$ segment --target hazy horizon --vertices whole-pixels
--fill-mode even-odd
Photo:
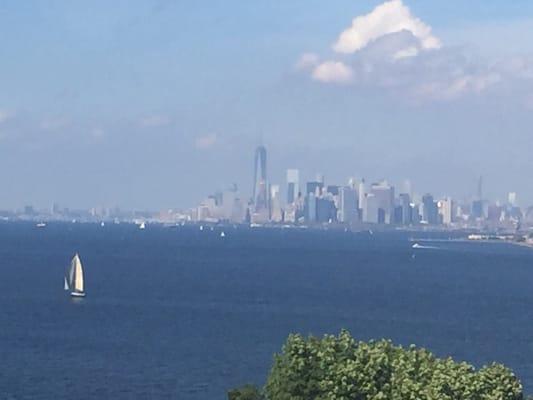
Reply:
[[[519,206],[533,205],[533,186],[527,172],[532,170],[533,50],[533,2],[443,1],[339,1],[297,0],[285,2],[214,1],[207,3],[183,1],[96,1],[89,3],[60,1],[38,2],[7,1],[0,4],[2,51],[0,106],[0,175],[4,188],[0,197],[0,209],[20,207],[27,204],[48,208],[54,202],[74,208],[100,206],[142,209],[185,208],[194,206],[209,194],[236,183],[244,199],[252,193],[254,149],[261,142],[268,148],[268,180],[284,185],[286,168],[300,169],[302,182],[322,172],[330,184],[344,184],[352,176],[370,181],[385,179],[399,186],[409,178],[415,192],[466,198],[476,193],[478,176],[483,175],[486,198],[505,200],[507,192],[517,192]]]

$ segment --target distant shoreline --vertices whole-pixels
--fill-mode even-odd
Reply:
[[[52,225],[71,225],[75,224],[86,225],[114,226],[129,225],[139,227],[143,225],[142,229],[153,227],[172,229],[186,228],[204,230],[222,229],[250,230],[280,230],[336,232],[341,232],[372,235],[376,233],[410,233],[414,235],[408,239],[412,242],[423,241],[456,242],[503,243],[509,243],[533,249],[533,241],[526,239],[527,233],[502,233],[471,227],[451,227],[426,225],[414,226],[379,225],[360,225],[351,227],[340,224],[312,225],[282,224],[253,224],[222,222],[213,222],[209,221],[203,222],[190,221],[173,223],[146,219],[130,220],[57,220],[50,219],[46,220],[24,219],[1,219],[0,224],[19,224],[32,225],[37,229],[46,229]],[[416,237],[416,234],[433,234],[450,235],[449,237],[435,238]]]

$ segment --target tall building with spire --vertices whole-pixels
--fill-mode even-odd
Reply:
[[[266,148],[262,145],[257,147],[255,152],[254,167],[254,182],[252,202],[253,202],[253,213],[252,218],[257,222],[266,222],[270,219],[268,186],[267,179],[267,155]]]

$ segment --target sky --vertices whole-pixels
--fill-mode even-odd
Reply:
[[[522,0],[435,0],[430,2],[418,0],[285,0],[281,1],[213,0],[24,1],[3,0],[0,4],[0,209],[15,208],[28,204],[49,208],[54,202],[76,209],[98,206],[143,209],[188,208],[213,192],[237,184],[243,199],[251,196],[254,148],[261,143],[267,147],[269,182],[284,184],[286,168],[299,168],[304,181],[322,172],[330,184],[345,184],[351,176],[372,181],[386,179],[399,187],[408,178],[416,192],[467,199],[476,193],[478,177],[482,174],[486,196],[504,201],[507,192],[516,191],[520,206],[533,205],[533,133],[533,2]]]

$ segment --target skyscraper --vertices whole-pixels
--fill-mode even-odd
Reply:
[[[517,193],[515,192],[512,192],[508,193],[508,203],[513,207],[515,207],[517,204]]]
[[[438,210],[437,203],[435,203],[433,196],[430,194],[426,194],[422,197],[423,213],[423,221],[429,224],[438,224]]]
[[[237,198],[237,190],[227,190],[222,193],[222,203],[221,208],[222,218],[229,221],[231,220],[234,213],[234,209]]]
[[[323,184],[322,182],[314,181],[310,182],[307,182],[306,187],[306,195],[313,194],[317,196],[319,196],[322,194]]]
[[[333,199],[325,197],[321,197],[316,199],[316,215],[317,221],[323,223],[336,221],[337,213],[337,209],[333,200]]]
[[[358,202],[357,193],[353,187],[348,186],[346,187],[340,187],[340,218],[341,222],[348,224],[352,224],[357,222],[358,214]]]
[[[447,197],[438,202],[438,206],[439,214],[441,215],[442,219],[442,223],[445,225],[449,225],[453,223],[454,221],[454,207],[452,199],[449,197]]]
[[[410,195],[407,193],[401,193],[399,196],[399,201],[401,209],[401,221],[398,221],[404,225],[408,225],[412,223],[412,212],[410,203],[411,203]]]
[[[366,206],[366,191],[365,182],[364,178],[360,181],[358,193],[359,197],[358,205],[360,210],[361,215],[363,215],[363,210],[365,210]]]
[[[270,185],[270,190],[271,220],[274,222],[281,222],[283,218],[280,196],[280,189],[279,185]]]
[[[368,193],[365,197],[363,212],[363,222],[368,223],[379,223],[379,207],[378,200],[373,193]]]
[[[253,200],[255,212],[263,212],[264,210],[268,210],[268,200],[267,175],[267,157],[266,148],[263,146],[258,146],[255,153],[254,172]]]
[[[381,223],[385,223],[389,224],[393,222],[394,191],[394,187],[390,186],[385,180],[383,182],[372,184],[371,189],[371,193],[374,195],[377,202],[380,216],[379,221]]]
[[[299,171],[296,169],[287,169],[287,183],[288,187],[287,198],[287,204],[293,204],[297,200],[299,192]]]
[[[310,192],[306,197],[305,204],[305,218],[306,222],[316,222],[317,216],[317,199],[314,192]]]

